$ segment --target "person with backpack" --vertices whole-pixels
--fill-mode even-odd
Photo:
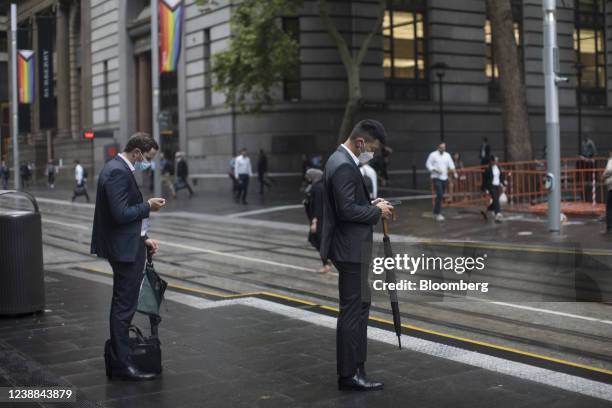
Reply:
[[[304,191],[305,197],[303,203],[305,208],[309,223],[308,241],[319,253],[320,249],[323,213],[323,204],[324,184],[322,181],[323,171],[315,168],[311,168],[306,171],[305,177],[309,184]],[[321,259],[323,266],[317,271],[323,274],[331,271],[331,261],[322,257]]]
[[[57,172],[57,168],[54,164],[52,159],[49,159],[47,166],[45,170],[45,174],[47,177],[48,182],[48,186],[51,190],[55,188],[55,179]]]

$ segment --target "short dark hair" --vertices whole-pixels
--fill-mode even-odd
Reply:
[[[386,132],[383,125],[378,121],[371,119],[367,119],[361,121],[356,124],[351,133],[349,137],[350,139],[354,139],[360,136],[368,136],[371,138],[379,140],[383,145],[386,144]]]
[[[159,147],[157,143],[148,133],[142,132],[137,132],[130,137],[124,149],[125,152],[131,152],[137,148],[143,153],[149,152],[152,149],[159,150]]]

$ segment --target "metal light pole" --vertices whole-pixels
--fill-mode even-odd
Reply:
[[[548,227],[550,232],[560,232],[560,204],[561,200],[560,187],[560,124],[559,119],[558,82],[564,80],[556,75],[559,69],[559,53],[557,45],[556,6],[556,0],[543,0],[543,8],[544,16],[543,25],[544,35],[543,66],[545,89],[547,157],[547,179],[549,183],[548,202]]]
[[[11,5],[11,85],[11,104],[12,126],[13,160],[14,168],[13,167],[14,179],[14,189],[18,191],[21,187],[19,169],[19,157],[18,134],[18,117],[19,107],[18,100],[17,65],[17,5],[13,2]]]
[[[160,136],[159,121],[159,97],[160,89],[159,82],[159,25],[158,0],[151,0],[151,54],[152,76],[152,115],[153,123],[152,125],[153,137],[157,142],[159,146],[159,152],[163,149]],[[161,172],[159,154],[154,157],[154,196],[161,197],[162,193]]]
[[[439,62],[431,66],[435,71],[439,81],[439,109],[440,119],[439,123],[440,131],[440,140],[443,141],[445,140],[444,117],[444,111],[443,88],[443,80],[445,73],[445,71],[448,67],[447,63]]]

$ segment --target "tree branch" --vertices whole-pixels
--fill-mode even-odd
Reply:
[[[321,18],[324,25],[328,32],[332,37],[335,42],[340,54],[341,59],[348,72],[353,64],[353,60],[345,40],[340,34],[331,20],[329,13],[328,5],[326,0],[319,0],[319,6]]]
[[[370,43],[373,38],[379,31],[381,27],[384,18],[386,1],[384,0],[379,0],[379,12],[375,23],[372,29],[364,40],[360,48],[359,52],[357,56],[356,61],[357,66],[361,66],[362,63],[369,48]]]

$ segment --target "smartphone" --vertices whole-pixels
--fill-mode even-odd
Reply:
[[[402,204],[402,201],[400,200],[392,200],[394,201],[389,201],[390,205],[394,207],[398,206]]]

